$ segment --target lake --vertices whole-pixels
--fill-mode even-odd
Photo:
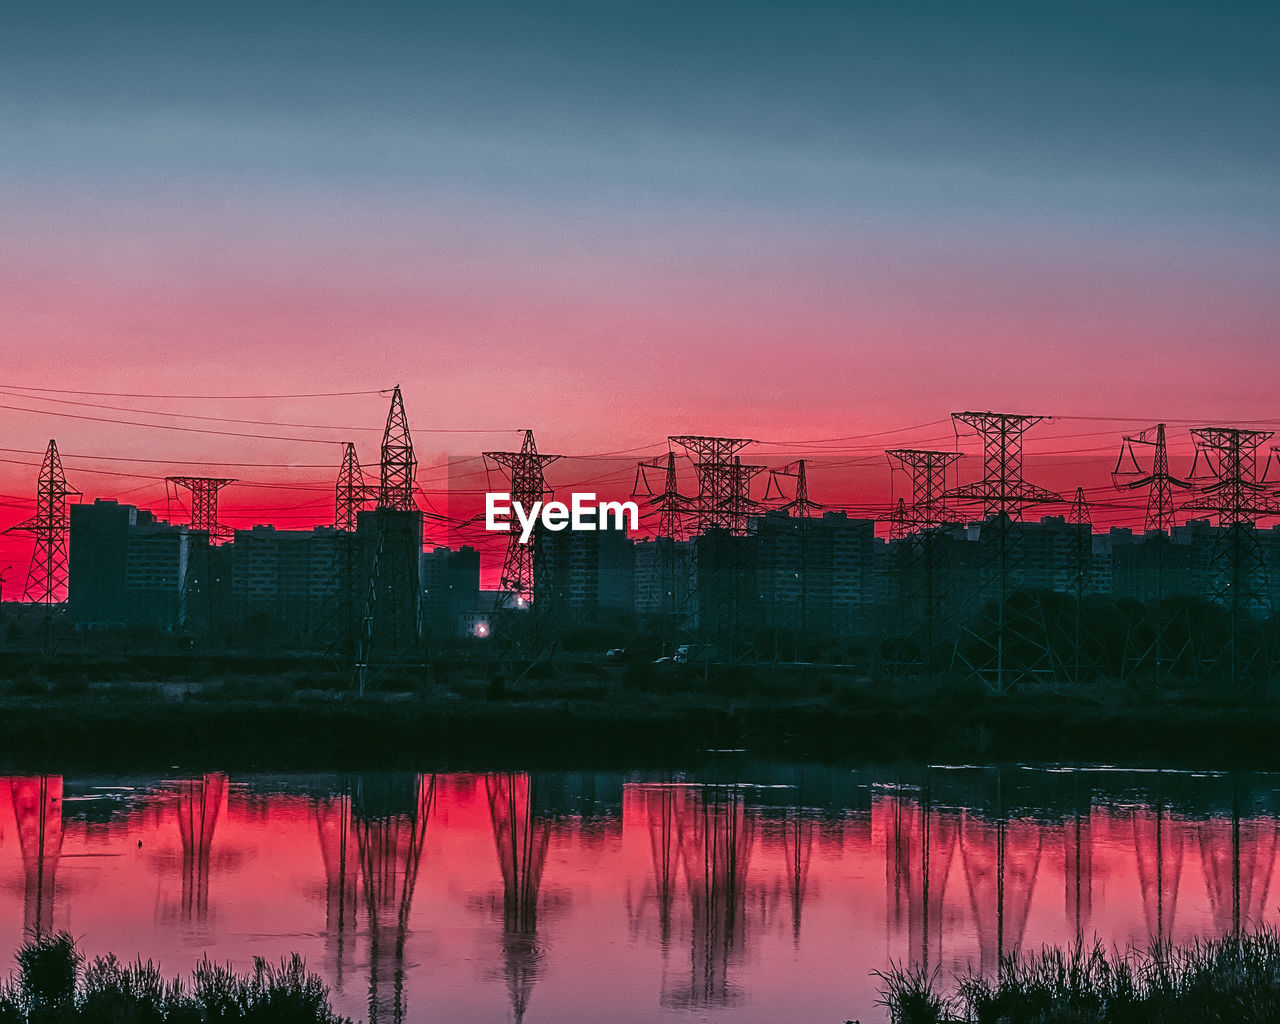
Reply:
[[[30,928],[68,928],[86,952],[158,959],[166,973],[187,972],[202,955],[247,966],[250,958],[299,952],[330,983],[338,1010],[361,1020],[590,1021],[883,1021],[871,971],[905,958],[940,967],[944,976],[993,967],[1002,950],[1097,936],[1109,944],[1145,943],[1152,934],[1182,941],[1278,920],[1272,888],[1280,826],[1277,775],[1035,766],[927,766],[855,769],[759,761],[733,751],[708,753],[682,772],[493,772],[231,775],[175,769],[166,777],[26,775],[0,778],[0,947],[6,960]]]

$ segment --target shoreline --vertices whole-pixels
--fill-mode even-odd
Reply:
[[[472,762],[519,765],[624,767],[671,766],[711,749],[745,749],[754,756],[844,764],[915,762],[988,763],[1024,761],[1223,770],[1280,768],[1280,702],[1259,695],[1230,697],[1201,690],[1158,701],[1113,687],[1104,693],[1017,692],[996,698],[967,689],[904,687],[889,695],[865,686],[812,687],[805,693],[778,692],[778,682],[738,693],[722,682],[688,690],[645,691],[615,679],[534,681],[495,699],[481,680],[429,685],[415,693],[372,693],[367,696],[248,677],[204,682],[116,682],[10,685],[0,701],[0,764],[39,767],[204,765],[233,768],[294,769],[457,766]]]

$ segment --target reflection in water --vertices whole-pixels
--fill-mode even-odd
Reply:
[[[744,792],[738,787],[712,786],[699,791],[688,788],[677,812],[678,843],[688,896],[690,916],[690,972],[688,980],[663,992],[663,1004],[688,1010],[735,1003],[741,999],[741,992],[729,982],[728,972],[730,961],[742,957],[747,941],[747,878],[755,836],[755,815],[747,812]]]
[[[494,838],[503,884],[502,958],[514,1020],[523,1021],[538,972],[541,955],[538,938],[538,909],[541,883],[551,831],[551,821],[536,818],[534,811],[535,786],[531,777],[518,772],[486,775],[486,788]]]
[[[1184,829],[1171,827],[1158,784],[1151,809],[1135,808],[1132,812],[1133,839],[1142,901],[1148,934],[1162,944],[1171,940],[1177,905],[1183,859]]]
[[[359,851],[352,818],[352,801],[349,791],[345,789],[342,793],[319,800],[312,809],[316,825],[325,874],[325,927],[326,963],[336,986],[341,990],[346,972],[349,967],[347,943],[348,932],[357,926],[357,905],[359,897]]]
[[[216,828],[227,801],[227,777],[220,773],[210,773],[197,780],[187,780],[179,783],[177,812],[182,851],[182,880],[181,913],[185,922],[207,923],[209,908],[209,885],[211,849]]]
[[[783,825],[783,841],[786,854],[788,873],[787,881],[791,913],[793,944],[798,947],[800,938],[803,906],[806,897],[815,823],[812,817],[803,814],[800,807],[787,809]]]
[[[364,777],[357,783],[354,796],[354,821],[368,932],[368,951],[370,967],[368,1022],[374,1024],[389,1018],[397,1024],[404,1020],[406,1004],[404,988],[405,949],[410,911],[422,856],[427,827],[435,805],[436,776],[414,776],[411,781],[399,776]]]
[[[63,843],[62,811],[63,781],[61,776],[37,776],[10,779],[10,789],[21,854],[24,877],[24,932],[45,934],[52,931],[56,873]]]
[[[949,977],[972,968],[989,970],[1014,947],[1093,939],[1121,946],[1155,937],[1176,943],[1279,921],[1273,876],[1279,849],[1277,778],[1055,769],[935,768],[886,772],[749,763],[713,761],[705,775],[589,773],[389,774],[236,778],[214,773],[183,781],[13,777],[0,787],[0,833],[0,948],[16,949],[24,929],[69,928],[94,953],[160,958],[168,970],[188,970],[203,954],[247,966],[249,956],[299,952],[325,976],[342,1014],[387,1024],[408,1019],[554,1021],[696,1017],[719,1024],[786,1019],[879,1019],[870,970],[907,958]]]

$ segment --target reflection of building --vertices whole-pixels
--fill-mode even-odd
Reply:
[[[436,777],[391,775],[363,777],[357,784],[354,802],[354,819],[361,882],[368,927],[370,974],[368,1024],[377,1024],[381,1020],[403,1021],[406,1008],[404,989],[404,957],[409,917],[428,824],[435,806]]]
[[[63,780],[61,776],[47,776],[11,778],[10,786],[24,873],[24,932],[46,934],[52,932],[56,873],[61,852],[63,835],[62,818]]]
[[[486,787],[496,850],[503,881],[503,924],[502,943],[503,963],[515,1021],[522,1021],[536,980],[541,956],[537,935],[540,888],[550,836],[551,822],[534,817],[534,784],[527,774],[505,773],[486,776]]]

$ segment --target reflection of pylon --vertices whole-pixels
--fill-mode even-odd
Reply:
[[[1132,822],[1136,860],[1145,916],[1149,935],[1163,943],[1172,939],[1182,869],[1185,828],[1171,821],[1157,789],[1155,806],[1152,813],[1134,812]]]
[[[1173,477],[1169,469],[1165,424],[1161,423],[1136,435],[1124,437],[1112,479],[1117,488],[1132,490],[1147,487],[1148,493],[1144,525],[1144,544],[1152,546],[1155,568],[1154,585],[1143,614],[1131,625],[1127,639],[1124,670],[1126,677],[1151,667],[1158,682],[1168,666],[1176,664],[1186,649],[1168,652],[1169,623],[1164,602],[1172,533],[1175,523],[1174,488],[1189,488],[1189,482]],[[1150,471],[1144,471],[1137,453],[1149,448],[1151,452]]]
[[[979,937],[980,969],[984,974],[993,974],[1003,955],[1021,945],[1040,864],[1043,837],[1041,827],[1035,822],[1007,821],[1002,817],[994,822],[984,818],[966,815],[961,826],[959,848]]]
[[[1010,600],[1020,569],[1018,533],[1014,526],[1028,506],[1061,500],[1056,493],[1023,480],[1023,438],[1027,429],[1045,419],[1041,416],[980,412],[953,413],[956,424],[965,424],[980,434],[983,441],[983,480],[951,489],[945,496],[953,500],[980,502],[984,518],[980,536],[980,591],[987,590],[995,600],[995,620],[990,629],[969,630],[974,643],[969,653],[957,645],[959,662],[985,680],[996,693],[1005,693],[1022,679],[1052,677],[1058,667],[1049,641],[1042,600],[1030,593],[1014,607]]]
[[[886,927],[902,930],[905,919],[908,957],[928,966],[940,962],[943,925],[942,916],[946,885],[957,843],[958,826],[954,815],[936,812],[926,789],[920,801],[898,791],[872,803],[872,830],[883,836],[886,879]]]
[[[182,912],[184,920],[204,922],[208,915],[211,846],[219,818],[227,800],[227,777],[220,773],[210,773],[197,780],[184,781],[178,785],[178,822],[183,854]]]
[[[650,786],[642,788],[649,835],[654,877],[654,892],[658,907],[661,948],[665,955],[671,939],[673,906],[676,882],[680,866],[682,834],[679,825],[679,807],[684,795],[681,789],[670,786]]]
[[[534,785],[528,774],[504,773],[486,776],[486,787],[496,850],[503,882],[503,925],[502,944],[504,967],[514,1017],[517,1024],[523,1020],[537,975],[541,954],[537,935],[540,889],[550,836],[550,821],[536,819],[534,811]]]
[[[1268,897],[1277,850],[1277,836],[1280,825],[1272,818],[1242,819],[1237,795],[1234,791],[1231,818],[1216,817],[1197,823],[1196,829],[1207,894],[1215,928],[1218,933],[1237,935],[1244,929],[1261,925],[1270,908]]]
[[[1201,644],[1201,662],[1209,672],[1226,672],[1233,687],[1242,687],[1269,674],[1269,653],[1252,620],[1270,612],[1266,565],[1255,527],[1258,518],[1280,514],[1280,500],[1273,496],[1258,469],[1259,449],[1275,432],[1221,427],[1203,427],[1192,431],[1196,452],[1190,477],[1196,493],[1182,508],[1216,515],[1218,526],[1212,558],[1212,597],[1224,609],[1227,636],[1223,644],[1210,635]]]
[[[359,893],[358,885],[360,864],[358,842],[353,821],[351,796],[345,794],[324,799],[313,810],[325,873],[326,946],[333,945],[331,966],[337,989],[341,991],[345,966],[344,949],[347,931],[355,927]]]
[[[814,829],[814,822],[799,807],[789,809],[784,823],[783,842],[787,865],[788,895],[791,907],[793,944],[798,948],[801,930],[803,908],[806,899]]]
[[[946,502],[948,472],[962,456],[957,452],[910,449],[886,450],[892,468],[904,470],[910,474],[912,496],[909,504],[900,498],[890,518],[890,531],[898,588],[897,629],[901,631],[901,640],[890,645],[889,660],[896,674],[913,667],[922,667],[927,678],[932,679],[935,648],[939,631],[945,621],[950,591],[948,544],[943,530],[958,518]]]
[[[408,800],[395,800],[396,792],[375,792],[377,781],[362,779],[356,790],[353,813],[369,935],[370,983],[369,992],[369,1024],[386,1019],[388,1012],[394,1024],[403,1022],[406,1006],[404,987],[404,957],[409,918],[427,830],[435,805],[436,777],[414,776]],[[384,987],[389,979],[392,986],[389,995]],[[390,951],[390,965],[382,958]],[[390,966],[391,978],[385,975]]]
[[[46,935],[52,932],[56,873],[61,851],[63,834],[62,823],[63,780],[61,776],[41,776],[10,779],[10,786],[24,873],[24,933]]]
[[[680,816],[682,865],[688,889],[692,922],[691,947],[691,975],[687,986],[663,994],[663,1005],[688,1009],[704,1009],[735,1004],[741,1000],[741,993],[728,979],[728,962],[745,948],[747,878],[755,833],[755,815],[747,810],[741,789],[719,787],[688,795]]]
[[[38,481],[36,511],[33,517],[10,528],[7,532],[26,532],[34,534],[35,542],[24,594],[25,600],[50,606],[63,599],[68,581],[67,540],[69,522],[66,501],[68,496],[81,494],[67,484],[55,440],[49,440]]]
[[[1077,791],[1075,805],[1063,823],[1064,895],[1065,913],[1077,939],[1082,938],[1090,924],[1092,912],[1092,858],[1093,848],[1091,800]]]

